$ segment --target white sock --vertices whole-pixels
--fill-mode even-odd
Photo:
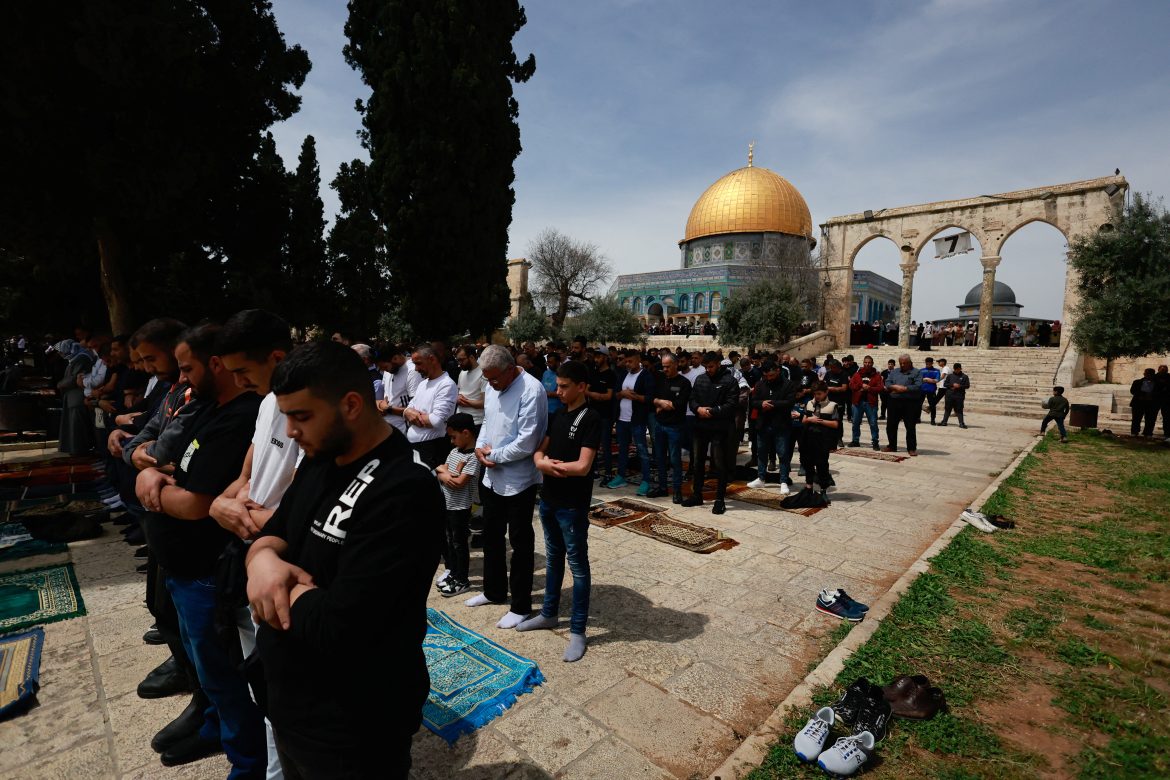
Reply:
[[[570,640],[563,657],[563,661],[568,662],[574,662],[580,660],[585,653],[586,647],[586,638],[584,634],[570,633]]]
[[[474,596],[468,599],[464,602],[467,607],[475,607],[494,603],[481,593]]]
[[[513,629],[525,620],[527,616],[509,611],[509,612],[504,615],[497,624],[497,628],[506,629]]]
[[[525,631],[541,629],[551,629],[556,628],[559,624],[559,619],[556,617],[546,617],[539,613],[534,617],[524,621],[514,628],[518,631]]]

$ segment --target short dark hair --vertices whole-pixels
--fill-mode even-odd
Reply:
[[[186,330],[187,326],[182,322],[172,318],[155,318],[142,325],[133,335],[130,342],[131,346],[136,348],[142,342],[149,343],[166,351],[173,351],[179,340],[180,335]]]
[[[1063,395],[1065,388],[1062,386],[1056,386],[1052,389],[1056,395]]]
[[[180,335],[176,343],[185,343],[190,351],[202,364],[206,365],[212,356],[221,354],[217,349],[221,326],[215,323],[203,323],[184,330]]]
[[[582,336],[577,336],[572,339],[572,342],[576,344],[580,344],[583,346],[587,345],[588,341],[586,337]]]
[[[761,366],[761,370],[766,373],[776,370],[778,368],[774,360],[768,359],[763,362]]]
[[[582,363],[575,361],[564,361],[557,370],[557,377],[564,378],[576,384],[587,383],[589,378],[588,371]]]
[[[276,314],[260,309],[247,309],[234,314],[224,324],[220,332],[219,355],[243,353],[247,359],[259,362],[266,360],[273,351],[289,352],[292,348],[291,330],[289,324]]]
[[[953,365],[955,369],[960,370],[962,369],[962,366],[961,362],[957,362]]]
[[[819,381],[812,383],[811,388],[813,392],[828,392],[828,385],[823,381]]]
[[[315,396],[331,402],[337,402],[349,392],[357,392],[371,408],[374,404],[373,386],[367,367],[359,356],[349,347],[333,341],[307,343],[296,348],[277,366],[272,379],[272,391],[277,395],[286,395],[307,389]]]
[[[458,431],[476,431],[476,426],[473,418],[469,413],[459,412],[449,417],[446,424],[447,428]]]
[[[711,362],[720,363],[721,359],[717,353],[713,351],[709,351],[704,354],[703,359],[703,363],[709,363]]]

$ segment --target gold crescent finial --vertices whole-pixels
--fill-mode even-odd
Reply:
[[[749,143],[748,162],[748,167],[752,167],[753,163],[754,149],[755,142],[754,140]]]

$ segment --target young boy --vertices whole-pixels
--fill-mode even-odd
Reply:
[[[586,404],[585,393],[589,386],[589,374],[584,364],[574,361],[561,364],[557,379],[558,396],[565,406],[553,416],[548,433],[534,455],[535,466],[544,476],[539,511],[545,535],[547,568],[545,597],[540,614],[517,625],[515,630],[551,629],[557,626],[564,563],[567,556],[573,580],[570,641],[562,660],[574,663],[584,655],[586,644],[585,634],[591,583],[588,555],[588,512],[593,484],[590,476],[593,460],[601,439],[602,418]]]
[[[444,463],[438,466],[435,473],[444,495],[446,510],[446,546],[444,555],[449,573],[435,585],[443,597],[449,598],[469,591],[469,560],[470,516],[480,465],[475,455],[476,428],[473,417],[469,413],[461,412],[453,415],[447,420],[447,435],[453,447]]]
[[[827,493],[828,487],[832,484],[828,461],[829,452],[835,448],[838,440],[838,411],[836,402],[828,400],[828,387],[824,381],[818,381],[812,385],[812,398],[801,409],[803,430],[800,445],[800,461],[805,472],[806,490],[812,491],[815,483],[819,485],[823,493]]]
[[[1067,443],[1067,438],[1064,420],[1069,411],[1070,407],[1068,400],[1064,398],[1064,387],[1057,386],[1053,388],[1053,396],[1043,403],[1041,407],[1049,410],[1041,425],[1042,435],[1050,422],[1055,422],[1060,435],[1060,443]]]

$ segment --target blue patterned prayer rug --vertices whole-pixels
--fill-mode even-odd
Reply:
[[[39,666],[44,637],[43,629],[37,628],[27,633],[8,635],[0,638],[0,720],[21,712],[31,704],[39,687]]]
[[[72,618],[86,613],[72,564],[64,564],[0,575],[0,634],[18,630],[32,626]]]
[[[0,562],[29,556],[65,552],[68,548],[66,544],[57,542],[50,542],[36,539],[31,536],[26,527],[18,523],[2,523],[0,527]]]
[[[513,653],[479,634],[457,623],[443,612],[428,608],[428,627],[423,646],[431,682],[431,690],[423,710],[423,724],[451,744],[461,735],[478,729],[508,709],[518,697],[545,681],[535,662]]]

